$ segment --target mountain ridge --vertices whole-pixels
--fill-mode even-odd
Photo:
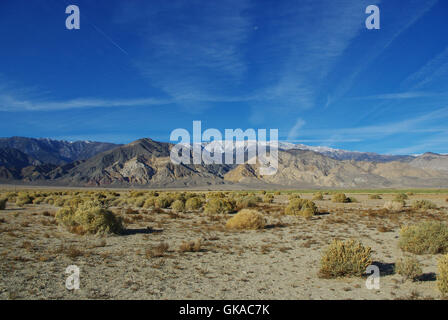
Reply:
[[[0,148],[14,148],[42,163],[61,165],[80,160],[84,160],[90,158],[98,153],[112,149],[121,145],[112,143],[85,141],[77,141],[71,142],[63,140],[54,140],[46,138],[31,138],[15,136],[8,138],[0,138]]]
[[[419,156],[406,156],[379,161],[372,160],[341,159],[327,155],[328,149],[324,153],[304,148],[302,144],[296,147],[279,145],[279,168],[277,174],[270,176],[262,176],[259,172],[259,165],[245,164],[222,165],[190,164],[173,164],[170,159],[170,150],[175,144],[155,141],[149,138],[142,138],[125,145],[117,145],[111,149],[99,152],[88,158],[58,165],[42,162],[16,149],[0,148],[0,180],[9,183],[16,181],[22,183],[50,185],[101,187],[122,187],[137,186],[160,187],[215,187],[219,186],[248,187],[295,187],[318,188],[324,187],[339,188],[394,187],[448,187],[448,156],[428,152]],[[237,146],[247,155],[250,143],[241,142]],[[12,167],[14,155],[21,165]],[[202,148],[208,148],[206,143]]]

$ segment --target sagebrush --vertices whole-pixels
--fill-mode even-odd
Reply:
[[[448,229],[447,225],[441,222],[433,221],[427,221],[414,225],[408,225],[401,228],[399,236],[399,247],[404,251],[416,254],[429,254],[448,253]]]
[[[266,223],[265,219],[262,214],[255,210],[251,209],[243,209],[240,211],[227,221],[226,227],[230,229],[263,229]]]
[[[371,248],[355,240],[347,240],[345,241],[335,240],[324,250],[321,260],[321,265],[319,273],[319,276],[325,278],[332,278],[346,276],[360,276],[366,272],[366,268],[372,263],[371,254]]]
[[[395,271],[399,274],[403,276],[406,280],[416,280],[418,276],[422,275],[422,269],[420,264],[418,260],[414,257],[405,257],[398,260],[395,265]]]
[[[438,262],[437,283],[438,288],[442,294],[444,296],[448,296],[448,254],[447,254],[439,258]]]
[[[310,200],[297,198],[292,198],[289,202],[288,206],[286,207],[284,211],[286,215],[291,215],[307,217],[307,218],[312,216],[317,213],[317,208],[314,202]]]
[[[96,202],[87,202],[76,208],[70,207],[66,207],[62,208],[57,212],[55,217],[57,222],[67,227],[72,232],[81,234],[88,233],[96,234],[97,233],[115,233],[120,234],[123,230],[122,218],[116,215],[111,211],[103,207]]]

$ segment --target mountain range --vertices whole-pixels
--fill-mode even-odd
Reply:
[[[86,141],[73,142],[19,137],[0,138],[0,183],[65,186],[131,187],[142,186],[160,188],[169,187],[190,188],[324,188],[369,188],[448,187],[448,156],[429,152],[419,156],[405,155],[383,155],[375,153],[349,151],[324,147],[317,147],[280,142],[278,155],[279,165],[277,174],[268,176],[259,175],[259,166],[246,163],[237,165],[173,164],[170,159],[171,143],[159,142],[148,138],[140,139],[125,145]],[[253,142],[247,141],[234,144],[233,148],[241,148],[245,155]],[[202,148],[208,148],[205,143]]]

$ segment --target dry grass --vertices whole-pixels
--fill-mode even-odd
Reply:
[[[169,246],[167,243],[163,242],[162,242],[157,245],[151,247],[147,249],[146,250],[145,254],[147,258],[164,257],[167,252],[169,248]]]
[[[396,272],[404,277],[405,280],[416,280],[416,278],[422,274],[422,269],[420,264],[418,260],[414,257],[406,257],[400,259],[396,262],[395,269]]]
[[[197,240],[187,241],[183,241],[180,246],[179,249],[180,252],[199,252],[201,249],[202,243],[201,239],[195,239]]]
[[[438,288],[444,297],[448,295],[448,254],[443,256],[438,260],[438,265],[437,284]]]
[[[85,255],[85,253],[81,250],[75,247],[70,247],[66,249],[65,254],[70,258],[74,259],[81,256]]]
[[[384,208],[390,210],[400,210],[404,208],[405,206],[405,201],[403,200],[394,200],[390,201],[386,201],[384,205]]]
[[[411,205],[413,209],[423,210],[436,209],[437,207],[437,205],[432,202],[428,200],[414,200]]]

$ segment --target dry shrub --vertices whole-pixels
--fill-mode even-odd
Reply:
[[[16,200],[16,205],[21,206],[25,205],[26,204],[31,204],[33,200],[27,193],[19,193]]]
[[[317,208],[314,202],[310,200],[304,199],[300,199],[296,198],[291,200],[290,201],[284,212],[285,212],[286,215],[291,215],[308,217],[313,216],[316,212],[317,214]]]
[[[218,198],[222,199],[226,197],[226,195],[222,192],[210,192],[206,194],[206,199]]]
[[[15,201],[15,200],[18,195],[18,193],[16,192],[8,192],[7,194],[6,192],[6,197],[10,202]]]
[[[176,200],[172,203],[171,208],[172,208],[174,212],[184,212],[185,210],[185,205],[184,201],[180,200]]]
[[[143,197],[139,197],[135,200],[134,205],[137,207],[142,208],[144,205],[146,200],[147,199]]]
[[[372,194],[371,196],[370,194],[368,198],[373,200],[376,199],[382,199],[382,197],[380,195],[376,194]]]
[[[58,207],[63,207],[68,199],[64,197],[59,197],[54,201],[54,205]]]
[[[205,206],[204,211],[205,213],[209,215],[218,214],[222,214],[234,212],[235,208],[234,203],[228,199],[222,198],[212,198],[210,199],[209,199]]]
[[[145,203],[144,201],[143,207],[147,209],[148,208],[154,208],[155,206],[155,202],[156,198],[155,196],[151,196],[147,198],[146,197]]]
[[[412,208],[415,209],[421,209],[426,210],[431,209],[435,209],[438,207],[434,203],[428,200],[416,200],[412,202]]]
[[[171,204],[173,201],[172,199],[167,196],[160,196],[155,199],[155,207],[158,208],[168,208]]]
[[[397,194],[394,199],[394,200],[403,201],[408,199],[408,196],[404,193],[399,193],[401,194]]]
[[[435,254],[448,252],[448,228],[444,223],[433,221],[427,221],[415,225],[405,226],[401,228],[399,238],[399,246],[402,250],[416,254]]]
[[[55,217],[57,222],[67,227],[72,232],[80,234],[87,233],[97,234],[98,233],[121,233],[123,229],[122,221],[121,217],[117,217],[113,212],[101,206],[96,202],[87,202],[87,203],[80,205],[77,209],[64,207],[58,211]]]
[[[6,208],[6,204],[8,200],[7,198],[3,198],[5,199],[0,199],[0,210],[5,210]]]
[[[437,284],[438,288],[444,297],[448,295],[448,254],[443,256],[438,260],[438,261]]]
[[[324,200],[324,198],[322,192],[317,192],[313,194],[313,196],[312,200]]]
[[[392,230],[384,225],[381,225],[377,227],[377,230],[380,232],[388,232]]]
[[[188,199],[185,204],[185,207],[187,211],[194,211],[199,210],[202,206],[202,200],[198,197],[192,197]]]
[[[258,206],[256,205],[263,200],[260,197],[256,196],[246,196],[236,200],[236,206],[237,210],[240,210],[246,208],[250,208]]]
[[[199,252],[201,249],[202,243],[201,239],[195,239],[197,240],[187,241],[183,241],[180,246],[179,249],[180,252]]]
[[[332,278],[344,276],[360,276],[365,273],[367,267],[372,263],[371,256],[371,248],[367,246],[363,246],[359,241],[353,240],[342,241],[334,240],[326,249],[323,254],[321,260],[321,267],[318,275],[323,278]]]
[[[301,194],[292,194],[288,196],[288,200],[299,199],[301,198],[300,195]]]
[[[266,222],[263,216],[258,211],[251,209],[243,209],[227,221],[226,227],[230,229],[249,229],[253,230],[258,229],[263,229]]]
[[[400,259],[396,262],[395,267],[395,271],[399,274],[403,276],[406,280],[416,280],[416,278],[422,274],[422,269],[418,260],[414,257],[407,257]]]
[[[149,191],[148,194],[148,196],[156,197],[160,195],[159,194],[157,191]]]
[[[44,202],[44,198],[42,197],[38,197],[36,198],[31,202],[34,204],[42,204],[40,203]]]
[[[274,191],[274,195],[281,195],[281,192],[280,191],[276,191],[275,193]]]
[[[65,254],[70,258],[74,259],[78,257],[83,256],[85,253],[81,250],[75,247],[72,246],[65,249]]]
[[[403,200],[389,200],[385,202],[383,207],[386,209],[391,210],[400,210],[404,208],[405,206],[405,201]]]
[[[266,203],[273,203],[274,201],[274,195],[272,194],[266,194],[263,198],[263,202]]]
[[[163,242],[162,242],[157,245],[149,248],[148,248],[145,253],[147,258],[162,257],[165,255],[169,248],[169,246],[167,243]]]
[[[350,198],[347,198],[345,194],[343,193],[336,193],[338,194],[334,194],[332,198],[332,202],[337,203],[348,203],[350,202]]]
[[[136,198],[141,197],[145,195],[145,192],[141,191],[137,191],[134,190],[130,191],[129,196],[130,197],[132,198]]]

